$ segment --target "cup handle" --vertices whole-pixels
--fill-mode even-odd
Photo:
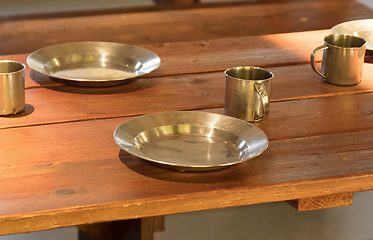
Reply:
[[[311,54],[311,60],[310,58],[311,64],[311,66],[314,71],[323,78],[325,79],[327,77],[324,75],[316,69],[315,62],[315,55],[320,51],[327,49],[329,47],[325,44],[323,45],[318,47],[313,50]]]
[[[257,92],[260,97],[262,106],[263,112],[260,116],[255,117],[254,120],[256,120],[262,118],[268,112],[269,108],[269,99],[266,91],[263,85],[264,84],[259,83],[255,83],[254,86],[255,91]]]

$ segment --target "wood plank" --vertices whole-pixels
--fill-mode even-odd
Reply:
[[[140,78],[144,78],[205,72],[224,71],[226,68],[245,65],[268,67],[280,66],[294,64],[309,64],[310,54],[314,48],[322,44],[324,36],[328,34],[329,30],[298,33],[293,33],[240,38],[234,39],[230,39],[193,42],[173,43],[153,45],[145,45],[141,46],[156,52],[161,58],[162,62],[160,68]],[[25,72],[26,88],[30,88],[56,86],[64,85],[46,76],[33,71],[27,66]],[[0,60],[12,60],[21,62],[25,64],[28,54],[23,54],[19,55],[8,55],[0,56]],[[366,61],[371,63],[371,53],[367,53]],[[307,40],[300,45],[298,44],[305,35]],[[316,56],[317,61],[321,61],[321,53]]]
[[[225,77],[223,72],[213,72],[213,73],[147,78],[141,78],[122,86],[107,88],[85,88],[70,86],[58,86],[44,85],[44,88],[26,89],[26,110],[22,113],[13,117],[0,117],[0,129],[29,125],[100,119],[115,117],[131,116],[159,111],[165,111],[187,109],[206,109],[220,107],[224,107],[225,83]],[[324,83],[309,65],[300,65],[269,68],[275,75],[272,85],[272,102],[281,102],[296,99],[306,99],[369,92],[373,91],[373,64],[365,64],[362,83],[356,86],[346,87],[340,87]],[[321,111],[315,109],[316,113]]]
[[[89,9],[84,9],[54,12],[24,13],[0,17],[0,22],[15,21],[23,20],[42,19],[64,18],[73,17],[94,16],[114,14],[134,13],[145,12],[149,12],[171,10],[183,9],[200,8],[211,8],[232,6],[253,5],[251,4],[263,3],[263,0],[259,1],[249,1],[245,2],[241,1],[217,2],[209,2],[205,3],[181,5],[179,4],[164,4],[141,6],[142,5],[134,6],[130,6],[111,8]],[[273,0],[270,2],[284,2],[284,0]],[[269,0],[265,0],[267,4]],[[304,0],[307,1],[313,1],[311,0]],[[286,3],[289,0],[285,0]]]
[[[112,138],[112,131],[124,119],[112,119],[87,122],[51,125],[0,131],[0,138],[5,140],[0,142],[0,150],[7,161],[2,163],[0,167],[2,181],[7,183],[0,186],[0,229],[0,234],[8,234],[90,223],[112,221],[199,210],[293,199],[298,199],[335,194],[342,192],[355,192],[373,189],[372,140],[373,129],[354,132],[329,134],[271,141],[268,149],[259,157],[241,164],[219,171],[204,173],[181,173],[158,167],[123,152],[116,146]],[[273,125],[272,132],[280,131]],[[313,101],[326,101],[325,97]]]
[[[147,12],[109,14],[96,16],[82,16],[41,19],[21,20],[0,22],[1,31],[0,36],[0,55],[28,53],[43,47],[58,43],[78,41],[108,41],[139,45],[144,44],[217,39],[219,38],[236,37],[313,30],[328,29],[337,24],[346,21],[371,17],[373,11],[356,1],[312,1],[260,4],[215,8],[204,8]],[[172,35],[168,32],[172,28]]]
[[[116,119],[74,122],[62,124],[51,124],[31,127],[4,129],[0,131],[1,144],[0,149],[6,161],[0,163],[1,168],[20,166],[41,162],[45,163],[44,169],[48,169],[51,157],[58,157],[59,161],[70,161],[97,155],[106,158],[101,151],[104,143],[115,148],[103,149],[103,152],[114,152],[117,147],[112,138],[112,134],[117,126],[130,118],[120,118]],[[361,94],[291,101],[278,102],[272,103],[268,118],[261,122],[254,123],[265,132],[270,140],[289,139],[322,135],[335,134],[347,132],[356,132],[372,130],[372,119],[373,107],[370,103],[373,99],[373,93],[368,94]],[[90,146],[82,156],[79,151],[84,150],[77,146],[81,144]],[[209,112],[224,114],[224,109],[215,109]],[[71,158],[63,156],[68,152],[77,157]],[[360,148],[355,143],[352,147]],[[99,127],[95,132],[90,130]],[[99,135],[103,139],[96,139]],[[74,136],[80,136],[75,140]]]
[[[160,56],[162,62],[160,67],[144,77],[166,76],[179,74],[207,72],[226,70],[226,68],[244,65],[250,65],[266,67],[270,66],[309,63],[310,54],[314,48],[322,44],[324,36],[328,34],[328,30],[317,31],[298,33],[292,33],[239,38],[235,39],[225,39],[205,41],[143,45],[142,46],[154,52]],[[60,85],[46,76],[39,74],[27,67],[25,74],[26,88],[43,86]],[[27,53],[20,55],[10,55],[0,56],[0,59],[16,60],[26,64]],[[321,53],[316,58],[321,60]]]
[[[120,7],[114,8],[94,9],[76,10],[72,11],[35,13],[29,13],[31,14],[23,13],[18,15],[2,16],[0,18],[0,22],[12,21],[17,20],[45,19],[58,18],[77,17],[88,16],[101,15],[131,13],[172,10],[179,10],[199,8],[216,8],[237,6],[248,5],[265,4],[272,3],[286,3],[300,1],[316,1],[314,0],[256,0],[254,1],[235,1],[213,2],[206,2],[195,4],[161,4],[150,6],[140,6]],[[348,2],[352,0],[340,0]],[[336,1],[334,0],[322,0],[325,1]]]
[[[373,93],[367,94],[348,95],[319,99],[310,99],[299,101],[280,102],[277,104],[271,104],[270,113],[266,121],[260,122],[256,125],[265,131],[271,129],[268,133],[272,139],[285,139],[306,136],[355,131],[363,131],[373,127],[370,123],[372,119],[373,107],[368,99],[372,99]]]
[[[301,199],[291,200],[286,201],[297,210],[299,211],[303,211],[316,210],[328,208],[339,207],[352,205],[353,195],[353,193],[339,193],[335,194],[318,197],[305,198]]]

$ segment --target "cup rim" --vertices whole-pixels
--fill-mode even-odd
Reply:
[[[26,65],[20,62],[11,60],[0,60],[0,64],[5,63],[13,63],[19,65],[20,65],[21,68],[19,70],[7,72],[0,72],[0,75],[4,75],[13,74],[24,71],[26,67]]]
[[[350,49],[354,49],[361,48],[367,45],[367,40],[361,37],[349,34],[333,33],[329,34],[324,37],[324,43],[328,45],[330,45],[336,48]],[[332,44],[326,41],[327,38],[331,36],[347,36],[352,38],[356,38],[364,41],[364,42],[361,46],[355,47],[344,47],[338,46],[334,44]]]
[[[229,68],[224,71],[225,76],[231,78],[236,79],[242,81],[257,81],[255,82],[262,81],[266,81],[271,80],[274,76],[274,74],[270,71],[264,68],[255,66],[236,66],[238,67],[233,67]],[[269,73],[270,77],[262,79],[245,79],[232,76],[228,74],[228,70],[229,71],[237,69],[242,69],[240,68],[245,69],[257,69],[262,71],[265,72]]]

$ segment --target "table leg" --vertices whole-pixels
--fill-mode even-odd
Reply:
[[[154,232],[164,231],[164,216],[158,216],[156,217],[152,217],[137,219],[126,220],[110,222],[89,224],[77,226],[79,230],[79,240],[154,240]]]
[[[364,62],[367,63],[373,63],[373,51],[371,50],[366,50],[366,52]]]
[[[319,197],[305,198],[292,200],[286,201],[297,210],[300,211],[304,211],[321,209],[337,207],[352,205],[353,195],[353,193],[341,193],[337,194],[333,194]]]

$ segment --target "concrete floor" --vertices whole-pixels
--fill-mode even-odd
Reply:
[[[221,240],[237,240],[246,239],[265,240],[269,239],[284,240],[373,240],[373,209],[372,205],[373,199],[373,191],[354,194],[354,202],[353,206],[305,212],[298,212],[284,202],[270,203],[239,207],[178,214],[166,216],[166,231],[155,234],[155,240],[204,240],[208,239]],[[112,0],[108,1],[96,0],[35,0],[31,1],[23,0],[14,0],[7,3],[1,2],[0,16],[4,16],[40,12],[52,12],[70,10],[92,9],[106,7],[146,6],[153,4],[151,0]],[[78,240],[78,232],[76,228],[72,227],[31,233],[4,236],[0,236],[0,240]],[[364,4],[373,8],[373,0],[359,0]],[[217,0],[203,0],[203,2],[209,2]]]

